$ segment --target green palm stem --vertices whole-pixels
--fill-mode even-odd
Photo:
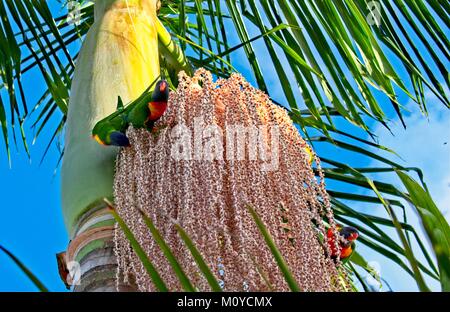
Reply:
[[[158,18],[156,21],[156,27],[158,35],[160,57],[162,56],[164,62],[167,67],[177,72],[182,70],[189,74],[192,74],[192,68],[188,62],[181,48],[173,41],[171,36],[162,23]]]
[[[114,223],[113,218],[105,207],[103,198],[112,198],[115,160],[118,148],[100,146],[91,137],[91,131],[97,121],[116,111],[118,95],[127,103],[138,97],[160,74],[160,54],[164,53],[169,64],[177,71],[182,69],[187,70],[189,66],[178,46],[172,42],[170,35],[158,20],[157,15],[158,0],[97,0],[95,4],[95,21],[86,36],[78,58],[72,84],[65,140],[65,151],[61,174],[62,206],[66,226],[71,240],[65,262],[75,261],[81,264],[81,285],[75,286],[74,291],[115,291],[116,265],[113,252],[112,236]]]

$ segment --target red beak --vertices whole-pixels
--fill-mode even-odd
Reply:
[[[359,236],[359,234],[357,233],[352,233],[349,238],[349,239],[347,240],[352,241],[356,240]]]
[[[167,83],[165,82],[164,82],[160,84],[160,89],[159,87],[160,91],[160,92],[164,92],[165,91],[167,87]]]

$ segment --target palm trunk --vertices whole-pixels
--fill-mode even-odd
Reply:
[[[103,198],[112,198],[112,190],[115,160],[118,150],[114,148],[101,146],[91,139],[91,131],[95,123],[116,110],[118,95],[126,103],[138,97],[159,75],[160,67],[159,63],[157,19],[156,14],[158,0],[97,0],[95,4],[95,20],[86,37],[79,55],[72,85],[65,140],[65,151],[61,174],[62,180],[62,207],[66,225],[71,239],[66,258],[67,263],[79,263],[81,270],[81,284],[75,287],[74,291],[114,291],[116,266],[113,252],[112,237],[114,221],[104,208]]]

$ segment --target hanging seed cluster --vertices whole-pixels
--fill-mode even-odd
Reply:
[[[203,292],[211,289],[175,229],[174,222],[178,223],[190,236],[225,291],[288,291],[289,287],[247,208],[248,204],[254,208],[264,222],[302,290],[307,291],[345,291],[345,277],[341,277],[340,266],[327,256],[330,248],[320,238],[326,237],[325,222],[336,228],[318,158],[314,156],[319,176],[317,180],[308,160],[307,146],[284,109],[273,104],[266,94],[252,87],[240,75],[234,74],[228,79],[219,79],[214,83],[209,72],[199,69],[192,79],[181,72],[177,91],[170,94],[168,110],[155,126],[154,133],[129,127],[127,134],[132,146],[121,150],[117,160],[114,191],[117,210],[134,233],[170,290],[183,290],[169,263],[151,236],[138,211],[143,211],[151,218],[174,253],[185,272],[197,288]],[[115,250],[118,262],[118,277],[126,283],[135,282],[141,291],[154,291],[155,287],[121,230],[117,228],[115,234]],[[240,129],[259,129],[256,141],[243,140],[232,146],[227,139],[228,130],[236,126]],[[246,143],[244,157],[236,151]],[[264,168],[275,160],[279,160],[273,168]],[[255,141],[260,150],[246,153],[255,147]],[[237,132],[237,137],[246,137],[243,133]]]

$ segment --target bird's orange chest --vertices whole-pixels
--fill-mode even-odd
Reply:
[[[340,258],[343,259],[348,258],[352,253],[352,247],[350,246],[346,247],[341,248]]]
[[[155,121],[159,119],[164,113],[167,107],[167,102],[149,102],[148,104],[149,112],[148,121]]]

